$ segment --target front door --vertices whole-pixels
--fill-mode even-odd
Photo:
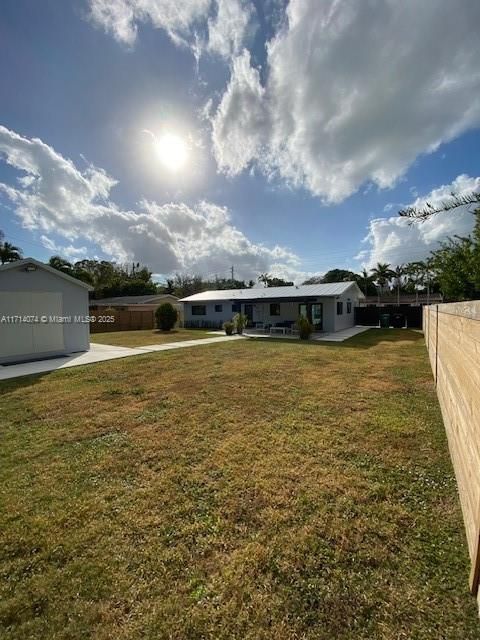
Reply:
[[[253,305],[251,304],[245,304],[244,307],[244,313],[247,318],[247,326],[252,326],[253,322]]]
[[[315,331],[321,331],[323,327],[323,303],[300,303],[299,306],[299,315],[307,318],[313,326]]]

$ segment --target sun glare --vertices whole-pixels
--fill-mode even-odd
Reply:
[[[166,133],[157,139],[156,144],[156,150],[160,160],[164,167],[173,172],[177,171],[184,166],[187,160],[187,146],[184,140],[180,137],[171,133]]]

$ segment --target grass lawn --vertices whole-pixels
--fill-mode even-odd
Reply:
[[[120,331],[90,334],[91,342],[117,346],[132,347],[145,346],[155,344],[161,344],[173,342],[215,337],[216,335],[208,332],[212,330],[190,329],[180,329],[176,329],[166,332],[158,330],[150,330]]]
[[[469,565],[455,483],[422,336],[417,332],[372,330],[345,343],[307,344],[283,340],[245,340],[124,359],[1,383],[0,412],[1,437],[0,632],[2,639],[106,639],[371,640],[466,640],[480,637],[476,605],[467,588]]]

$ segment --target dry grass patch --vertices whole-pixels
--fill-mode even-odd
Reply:
[[[342,344],[325,345],[273,340],[239,341],[114,361],[3,383],[0,388],[2,519],[0,547],[2,584],[0,620],[5,638],[186,639],[211,638],[296,640],[478,638],[475,601],[467,593],[468,562],[459,507],[443,429],[421,334],[405,331],[370,331]]]

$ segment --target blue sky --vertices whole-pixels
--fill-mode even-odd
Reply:
[[[424,256],[448,235],[470,231],[472,215],[461,212],[412,230],[394,215],[400,206],[480,187],[478,161],[480,110],[479,45],[474,29],[480,15],[478,2],[459,0],[463,10],[446,0],[425,0],[420,11],[413,0],[402,3],[305,0],[250,2],[239,0],[186,0],[181,9],[171,0],[79,0],[75,2],[3,0],[0,23],[0,229],[27,254],[45,260],[55,252],[74,260],[86,257],[142,261],[158,275],[179,271],[225,276],[232,264],[241,278],[267,271],[297,279],[335,267],[358,269],[382,259],[396,264]],[[170,134],[181,147],[186,163],[175,169],[162,162],[158,146]]]

